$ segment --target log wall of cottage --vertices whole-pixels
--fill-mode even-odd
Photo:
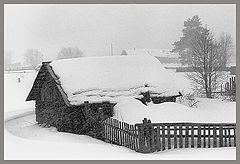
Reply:
[[[116,105],[109,102],[95,103],[90,103],[86,102],[79,106],[67,106],[64,101],[62,96],[57,87],[56,83],[49,73],[46,71],[43,80],[42,78],[43,84],[41,84],[41,89],[35,101],[35,106],[36,122],[45,126],[51,126],[56,127],[58,131],[64,132],[68,132],[76,134],[86,134],[92,136],[99,139],[102,135],[100,134],[102,125],[99,122],[113,116],[113,106]]]

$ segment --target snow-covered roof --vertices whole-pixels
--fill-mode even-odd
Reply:
[[[92,57],[86,57],[71,59],[65,59],[53,61],[50,64],[54,72],[60,80],[62,88],[67,95],[68,99],[72,105],[77,105],[87,101],[93,102],[106,101],[116,102],[121,97],[128,97],[141,98],[141,92],[149,91],[152,93],[158,94],[162,96],[169,96],[178,95],[179,90],[175,84],[174,75],[167,71],[159,61],[155,57],[148,55],[127,56],[114,56]]]
[[[123,50],[123,54],[127,53],[125,54],[128,55],[151,55],[157,57],[164,57],[173,58],[177,58],[180,56],[176,53],[171,52],[171,50],[167,49],[125,49],[127,50]]]

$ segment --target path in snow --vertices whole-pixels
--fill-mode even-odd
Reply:
[[[109,160],[236,160],[236,148],[212,148],[208,149],[204,148],[186,149],[177,149],[149,154],[144,154],[138,153],[127,148],[109,144],[85,135],[78,135],[67,133],[57,132],[55,128],[44,128],[37,125],[35,121],[35,113],[28,111],[24,113],[18,114],[5,120],[5,130],[4,135],[5,139],[4,146],[4,159],[30,159],[34,160],[51,159],[80,160],[102,160],[100,159]]]

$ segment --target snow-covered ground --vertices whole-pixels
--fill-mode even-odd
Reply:
[[[123,100],[114,106],[114,118],[119,120],[130,124],[141,123],[144,117],[145,118],[151,119],[152,122],[160,123],[164,123],[183,122],[216,123],[236,123],[236,103],[232,102],[228,102],[217,99],[206,99],[200,98],[199,101],[198,108],[191,108],[181,104],[170,102],[163,103],[159,104],[154,104],[150,103],[146,106],[139,101],[132,98],[123,99]]]
[[[55,128],[48,128],[40,127],[35,123],[34,106],[34,102],[25,102],[27,95],[31,88],[31,86],[36,75],[36,72],[31,71],[24,74],[20,73],[4,74],[4,115],[5,119],[4,140],[4,160],[55,160],[59,159],[74,160],[144,160],[236,160],[236,148],[216,148],[206,149],[202,148],[188,149],[178,149],[148,154],[143,154],[137,153],[127,148],[109,144],[90,137],[88,136],[57,132]],[[228,122],[235,122],[236,112],[236,103],[234,102],[223,101],[219,99],[207,99],[201,98],[198,108],[189,109],[185,107],[192,112],[191,119],[195,119],[201,121],[201,118],[206,121],[211,121],[215,122],[220,120]],[[149,108],[152,110],[160,110],[165,113],[166,117],[161,116],[157,119],[168,119],[172,113],[170,113],[158,105],[149,104]],[[127,109],[127,104],[123,103],[116,106],[115,110],[123,107]],[[183,85],[189,85],[186,79],[182,78]],[[178,116],[172,118],[171,122],[175,119],[182,119]],[[21,83],[18,82],[18,77],[21,77]],[[181,117],[188,118],[186,113]],[[178,72],[176,76],[181,76]]]

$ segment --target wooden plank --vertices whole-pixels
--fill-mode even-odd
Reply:
[[[206,128],[207,127],[203,126],[203,147],[206,148]]]
[[[198,132],[197,145],[198,148],[201,148],[201,126],[199,124],[198,128]]]
[[[154,127],[151,127],[151,132],[150,130],[151,138],[151,152],[152,152],[156,151],[156,147],[155,138],[156,133],[155,135]]]
[[[107,121],[106,119],[103,123],[103,124],[105,128],[105,141],[107,141],[107,136],[108,132],[107,129],[108,131],[107,127],[108,129],[106,122]]]
[[[132,150],[134,150],[134,141],[132,136],[134,135],[130,135],[131,147]],[[132,125],[129,125],[129,129],[131,133],[133,130],[132,129]]]
[[[114,127],[115,125],[115,119],[111,119],[112,121],[112,126],[113,124],[112,128],[113,142],[116,143],[116,132]]]
[[[123,139],[122,137],[123,141],[123,146],[126,146],[126,140],[125,133],[126,132],[122,131]],[[125,130],[124,122],[121,122],[123,130]]]
[[[223,147],[223,127],[221,125],[219,128],[219,147]]]
[[[160,133],[160,128],[158,125],[157,130],[156,138],[157,144],[157,151],[161,151],[161,146]]]
[[[194,148],[194,126],[191,126],[191,148]]]
[[[136,151],[138,148],[138,138],[137,129],[135,125],[133,125],[134,131],[134,135],[135,145]]]
[[[232,129],[234,130],[234,147],[236,147],[236,128]],[[234,79],[235,81],[235,76]]]
[[[177,125],[175,126],[181,126],[179,125],[184,126],[188,126],[186,125],[191,126],[197,126],[199,125],[204,126],[208,126],[210,125],[211,127],[216,126],[221,126],[219,125],[226,126],[230,126],[232,127],[237,125],[234,123],[187,123],[189,122],[185,123],[183,122],[181,123],[151,123],[152,126],[163,126],[163,125],[167,126],[168,125],[173,126]],[[144,126],[146,125],[142,123],[138,123],[135,125],[140,126]],[[148,124],[147,122],[146,124]]]
[[[116,131],[118,131],[117,134],[119,145],[121,145],[121,141],[120,132],[122,131],[118,130]],[[120,128],[120,123],[121,122],[117,121],[117,126],[119,130]]]
[[[122,145],[122,135],[121,137],[122,131],[120,130],[118,131],[119,139],[119,145]],[[121,123],[122,122],[118,121],[118,128],[121,129],[123,129],[121,127]]]
[[[211,146],[211,129],[210,128],[211,126],[209,124],[208,129],[208,148],[212,147]]]
[[[150,133],[149,126],[146,126],[145,128],[145,132],[146,136],[145,134],[146,140],[146,145],[147,149],[146,149],[149,153],[151,151],[151,147],[150,143],[151,145],[150,140]]]
[[[128,135],[128,143],[130,150],[132,148],[131,145],[132,147],[131,140],[131,136],[128,132],[127,137]],[[130,125],[126,123],[127,127],[128,130],[126,131],[130,131],[130,126],[129,128]]]
[[[109,127],[107,123],[108,123],[107,121],[109,120],[106,120],[105,124],[106,123],[105,125],[107,130],[106,137],[106,138],[109,144]]]
[[[162,149],[164,152],[165,148],[165,126],[163,124],[162,129]]]
[[[110,137],[109,136],[110,132],[109,125],[108,127],[109,120],[106,120],[107,133],[107,139],[109,143]]]
[[[168,149],[171,149],[171,142],[170,129],[170,125],[168,125],[167,128],[167,137],[168,145]]]
[[[179,126],[179,148],[183,148],[183,139],[182,126]]]
[[[111,141],[114,142],[114,130],[112,125],[111,128]],[[113,119],[110,119],[110,124],[113,125]]]
[[[111,144],[111,137],[112,139],[111,135],[112,137],[111,126],[108,126],[109,128],[109,140]],[[111,124],[111,119],[108,120],[109,122],[108,121],[109,125]]]
[[[106,141],[108,142],[108,128],[105,120],[104,123],[105,124],[103,124],[105,128],[105,138],[104,136],[105,140]]]
[[[133,138],[134,146],[134,150],[137,150],[137,146],[136,137],[136,130],[134,125],[132,125],[133,135],[134,133]]]
[[[118,120],[115,120],[115,124],[116,138],[117,144],[120,145],[119,131],[118,128],[119,130]]]
[[[143,146],[142,135],[142,130],[140,130],[144,127],[140,127],[135,124],[136,130],[137,128],[138,140],[138,147],[137,152],[141,152]]]
[[[128,136],[126,132],[124,132],[125,143],[126,147],[129,147],[128,138]],[[127,131],[127,126],[125,122],[124,125],[124,130]]]
[[[231,147],[232,146],[231,141],[231,133],[229,132],[231,132],[229,128],[228,131],[228,135],[229,143],[229,147]]]
[[[125,133],[126,132],[122,131],[122,136],[123,146],[127,145],[126,144],[125,139]],[[125,123],[121,122],[122,129],[126,130],[125,129],[124,124]]]
[[[130,137],[131,145],[131,149],[134,150],[134,144],[133,131],[132,125],[129,124],[129,132],[131,133]]]
[[[132,149],[131,148],[130,139],[130,136],[127,132],[126,134],[127,138],[127,142],[128,148]],[[126,131],[129,131],[129,124],[125,123],[126,127]]]
[[[129,141],[128,136],[129,138],[128,133],[125,133],[125,134],[126,147],[130,148],[129,147]],[[127,125],[124,121],[124,129],[127,131],[128,130]]]
[[[174,148],[177,148],[178,143],[177,142],[177,126],[174,126]]]
[[[135,140],[136,144],[136,151],[138,151],[139,147],[139,137],[138,130],[136,125],[134,125],[135,130],[135,134],[136,134],[135,138],[136,142]]]
[[[213,147],[217,147],[217,139],[216,126],[214,126],[213,129]]]
[[[139,139],[139,132],[137,126],[135,125],[136,132],[137,136],[136,138],[137,144],[137,149],[139,149],[139,142],[140,144]]]
[[[190,127],[186,126],[185,131],[185,148],[188,148],[189,146],[189,128]]]
[[[228,138],[227,133],[227,129],[224,129],[224,146],[227,147],[227,136]]]

